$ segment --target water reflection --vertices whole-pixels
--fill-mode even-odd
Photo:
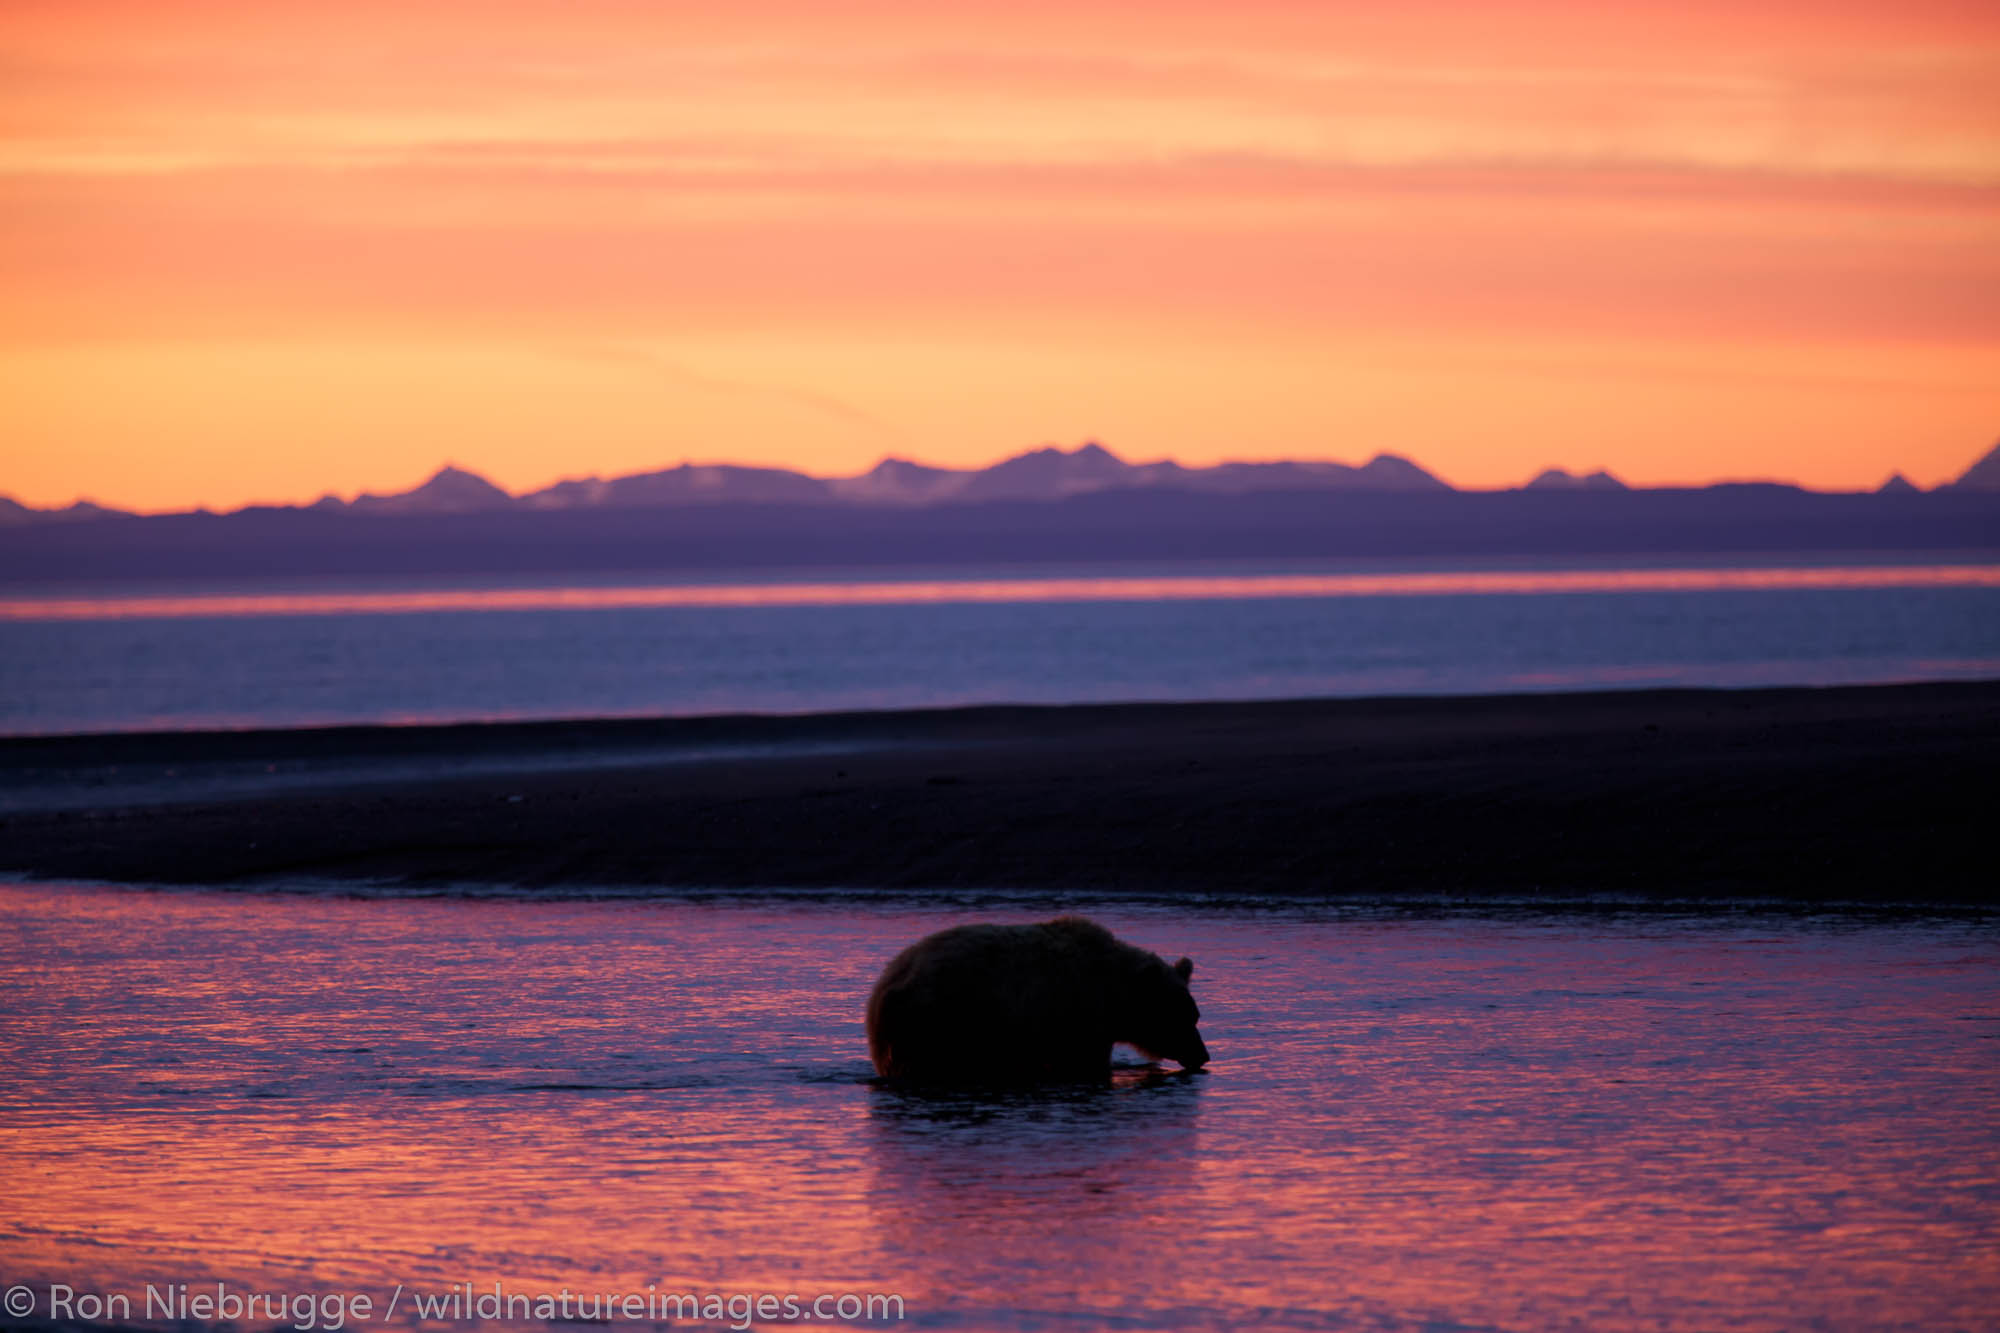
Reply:
[[[872,1089],[868,1140],[878,1199],[885,1207],[912,1218],[916,1235],[928,1235],[940,1218],[956,1218],[975,1228],[1033,1206],[1056,1215],[1093,1197],[1113,1196],[1146,1210],[1190,1180],[1197,1153],[1197,1113],[1204,1076],[1199,1073],[1125,1070],[1105,1086],[1034,1091],[953,1094],[878,1087]]]
[[[0,1268],[13,1280],[116,1288],[217,1278],[281,1290],[503,1283],[609,1291],[898,1292],[915,1327],[1827,1329],[1981,1326],[2000,1295],[2000,934],[1991,922],[1523,914],[1413,917],[1122,906],[1093,913],[1143,948],[1193,954],[1216,1063],[1197,1073],[1123,1068],[1101,1086],[993,1094],[929,1094],[876,1084],[866,1059],[860,1005],[885,958],[962,914],[939,904],[367,900],[0,887],[0,1176]],[[1046,903],[979,914],[1037,920]]]
[[[1115,1316],[1138,1289],[1155,1305],[1185,1276],[1186,1247],[1161,1231],[1184,1211],[1196,1183],[1199,1152],[1198,1117],[1207,1073],[1121,1070],[1108,1085],[1037,1092],[953,1095],[877,1088],[869,1103],[870,1195],[880,1250],[890,1271],[924,1273],[928,1306],[962,1302],[972,1293],[993,1317],[994,1293],[1005,1292],[1009,1321],[1031,1327],[1039,1320],[1070,1324],[1091,1312]]]
[[[666,584],[508,588],[448,588],[0,598],[0,620],[42,620],[328,615],[706,607],[836,606],[1417,596],[1526,595],[1554,593],[2000,587],[2000,566],[1981,564],[1549,570],[1486,570],[1353,573],[977,578]]]

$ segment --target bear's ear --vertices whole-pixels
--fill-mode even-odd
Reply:
[[[1183,955],[1173,966],[1174,971],[1184,983],[1188,981],[1193,971],[1193,964],[1191,960]]]

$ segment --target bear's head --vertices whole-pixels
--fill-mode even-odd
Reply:
[[[1154,1059],[1170,1059],[1191,1070],[1207,1063],[1210,1056],[1197,1028],[1201,1013],[1188,988],[1194,964],[1184,956],[1171,966],[1157,956],[1149,954],[1135,961],[1121,998],[1117,1037]]]

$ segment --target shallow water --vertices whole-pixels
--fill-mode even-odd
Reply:
[[[0,1272],[46,1307],[50,1285],[127,1296],[143,1320],[147,1284],[371,1297],[373,1324],[400,1283],[395,1325],[412,1324],[416,1296],[489,1291],[901,1297],[907,1326],[932,1328],[1835,1329],[1988,1327],[2000,1302],[2000,932],[1991,918],[1360,909],[1081,903],[1125,936],[1169,955],[1191,953],[1213,1066],[1194,1076],[1124,1067],[1105,1088],[1010,1096],[915,1097],[870,1083],[859,1012],[873,973],[903,943],[952,920],[1045,918],[1056,904],[1024,900],[369,898],[0,886],[0,1181]]]

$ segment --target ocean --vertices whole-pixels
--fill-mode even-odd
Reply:
[[[0,734],[917,708],[986,703],[1062,703],[1867,683],[2000,677],[2000,567],[1983,558],[1864,564],[1848,560],[1741,563],[1710,561],[1623,565],[1187,565],[781,574],[681,581],[635,578],[548,585],[483,582],[192,585],[13,591],[0,601]]]

